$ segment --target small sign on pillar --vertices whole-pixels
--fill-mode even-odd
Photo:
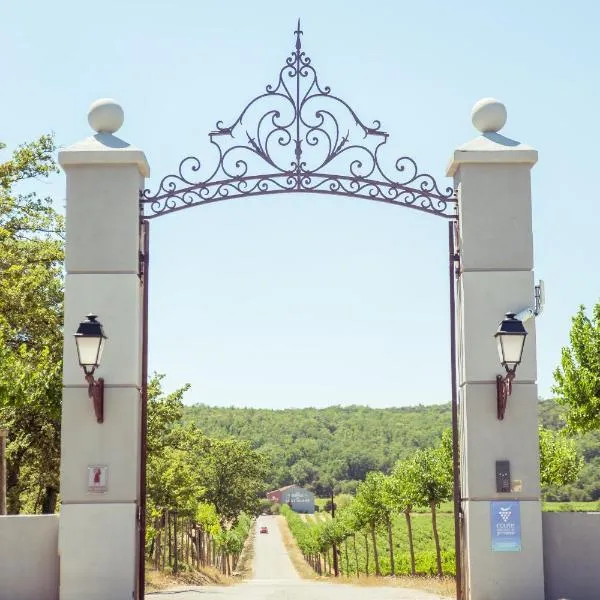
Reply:
[[[492,550],[496,552],[521,552],[521,534],[520,505],[520,501],[490,501],[491,517],[491,528]]]
[[[104,493],[108,490],[107,485],[108,467],[104,465],[90,465],[88,468],[88,493]]]

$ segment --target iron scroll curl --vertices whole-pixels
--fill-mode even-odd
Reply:
[[[419,172],[416,162],[408,156],[399,157],[388,170],[384,168],[381,150],[389,139],[378,120],[368,127],[344,100],[334,95],[328,86],[321,86],[311,60],[302,49],[301,39],[300,21],[295,33],[295,48],[280,70],[276,85],[267,85],[264,92],[249,102],[235,121],[227,127],[220,120],[209,137],[218,154],[217,165],[202,178],[201,173],[205,170],[200,160],[193,156],[183,158],[176,172],[163,177],[156,191],[145,189],[139,194],[143,218],[150,219],[193,206],[247,196],[287,193],[305,193],[347,196],[401,205],[450,219],[456,218],[455,209],[456,201],[452,186],[441,190],[433,176]]]

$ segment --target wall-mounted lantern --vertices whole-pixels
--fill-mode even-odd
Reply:
[[[103,423],[104,403],[104,382],[103,378],[95,379],[94,376],[95,369],[99,367],[106,338],[101,323],[97,321],[97,315],[89,314],[86,320],[80,323],[76,333],[74,334],[77,350],[79,363],[82,367],[85,375],[85,379],[88,384],[88,395],[93,401],[96,418],[98,423]]]
[[[512,390],[512,382],[515,376],[516,369],[521,361],[527,332],[524,327],[523,322],[515,317],[515,313],[507,313],[505,318],[501,323],[495,335],[501,364],[506,369],[506,376],[498,375],[496,379],[497,385],[497,419],[503,420],[506,408],[508,398],[511,394]]]

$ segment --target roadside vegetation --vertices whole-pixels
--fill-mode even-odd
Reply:
[[[162,376],[155,375],[149,384],[148,403],[147,508],[146,555],[155,570],[170,570],[175,573],[192,569],[217,568],[223,575],[232,576],[235,572],[255,515],[261,510],[260,497],[264,494],[267,463],[263,455],[253,450],[248,442],[231,438],[220,440],[206,437],[195,425],[182,423],[183,399],[187,386],[169,394],[163,394],[161,386]]]

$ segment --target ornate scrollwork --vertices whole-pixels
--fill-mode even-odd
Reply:
[[[302,49],[301,41],[302,31],[298,22],[295,48],[280,71],[277,85],[267,85],[264,93],[252,100],[233,123],[227,127],[219,120],[209,139],[219,152],[217,166],[205,176],[201,176],[204,167],[196,157],[188,157],[181,161],[177,173],[164,176],[156,193],[146,188],[141,194],[142,211],[145,218],[152,218],[191,206],[244,196],[295,192],[332,194],[362,198],[406,206],[453,219],[455,200],[451,186],[441,191],[432,175],[419,172],[416,162],[410,157],[400,157],[391,168],[391,176],[382,168],[380,150],[387,143],[388,135],[377,120],[370,127],[364,124],[345,101],[332,94],[330,88],[321,86],[311,60]]]

